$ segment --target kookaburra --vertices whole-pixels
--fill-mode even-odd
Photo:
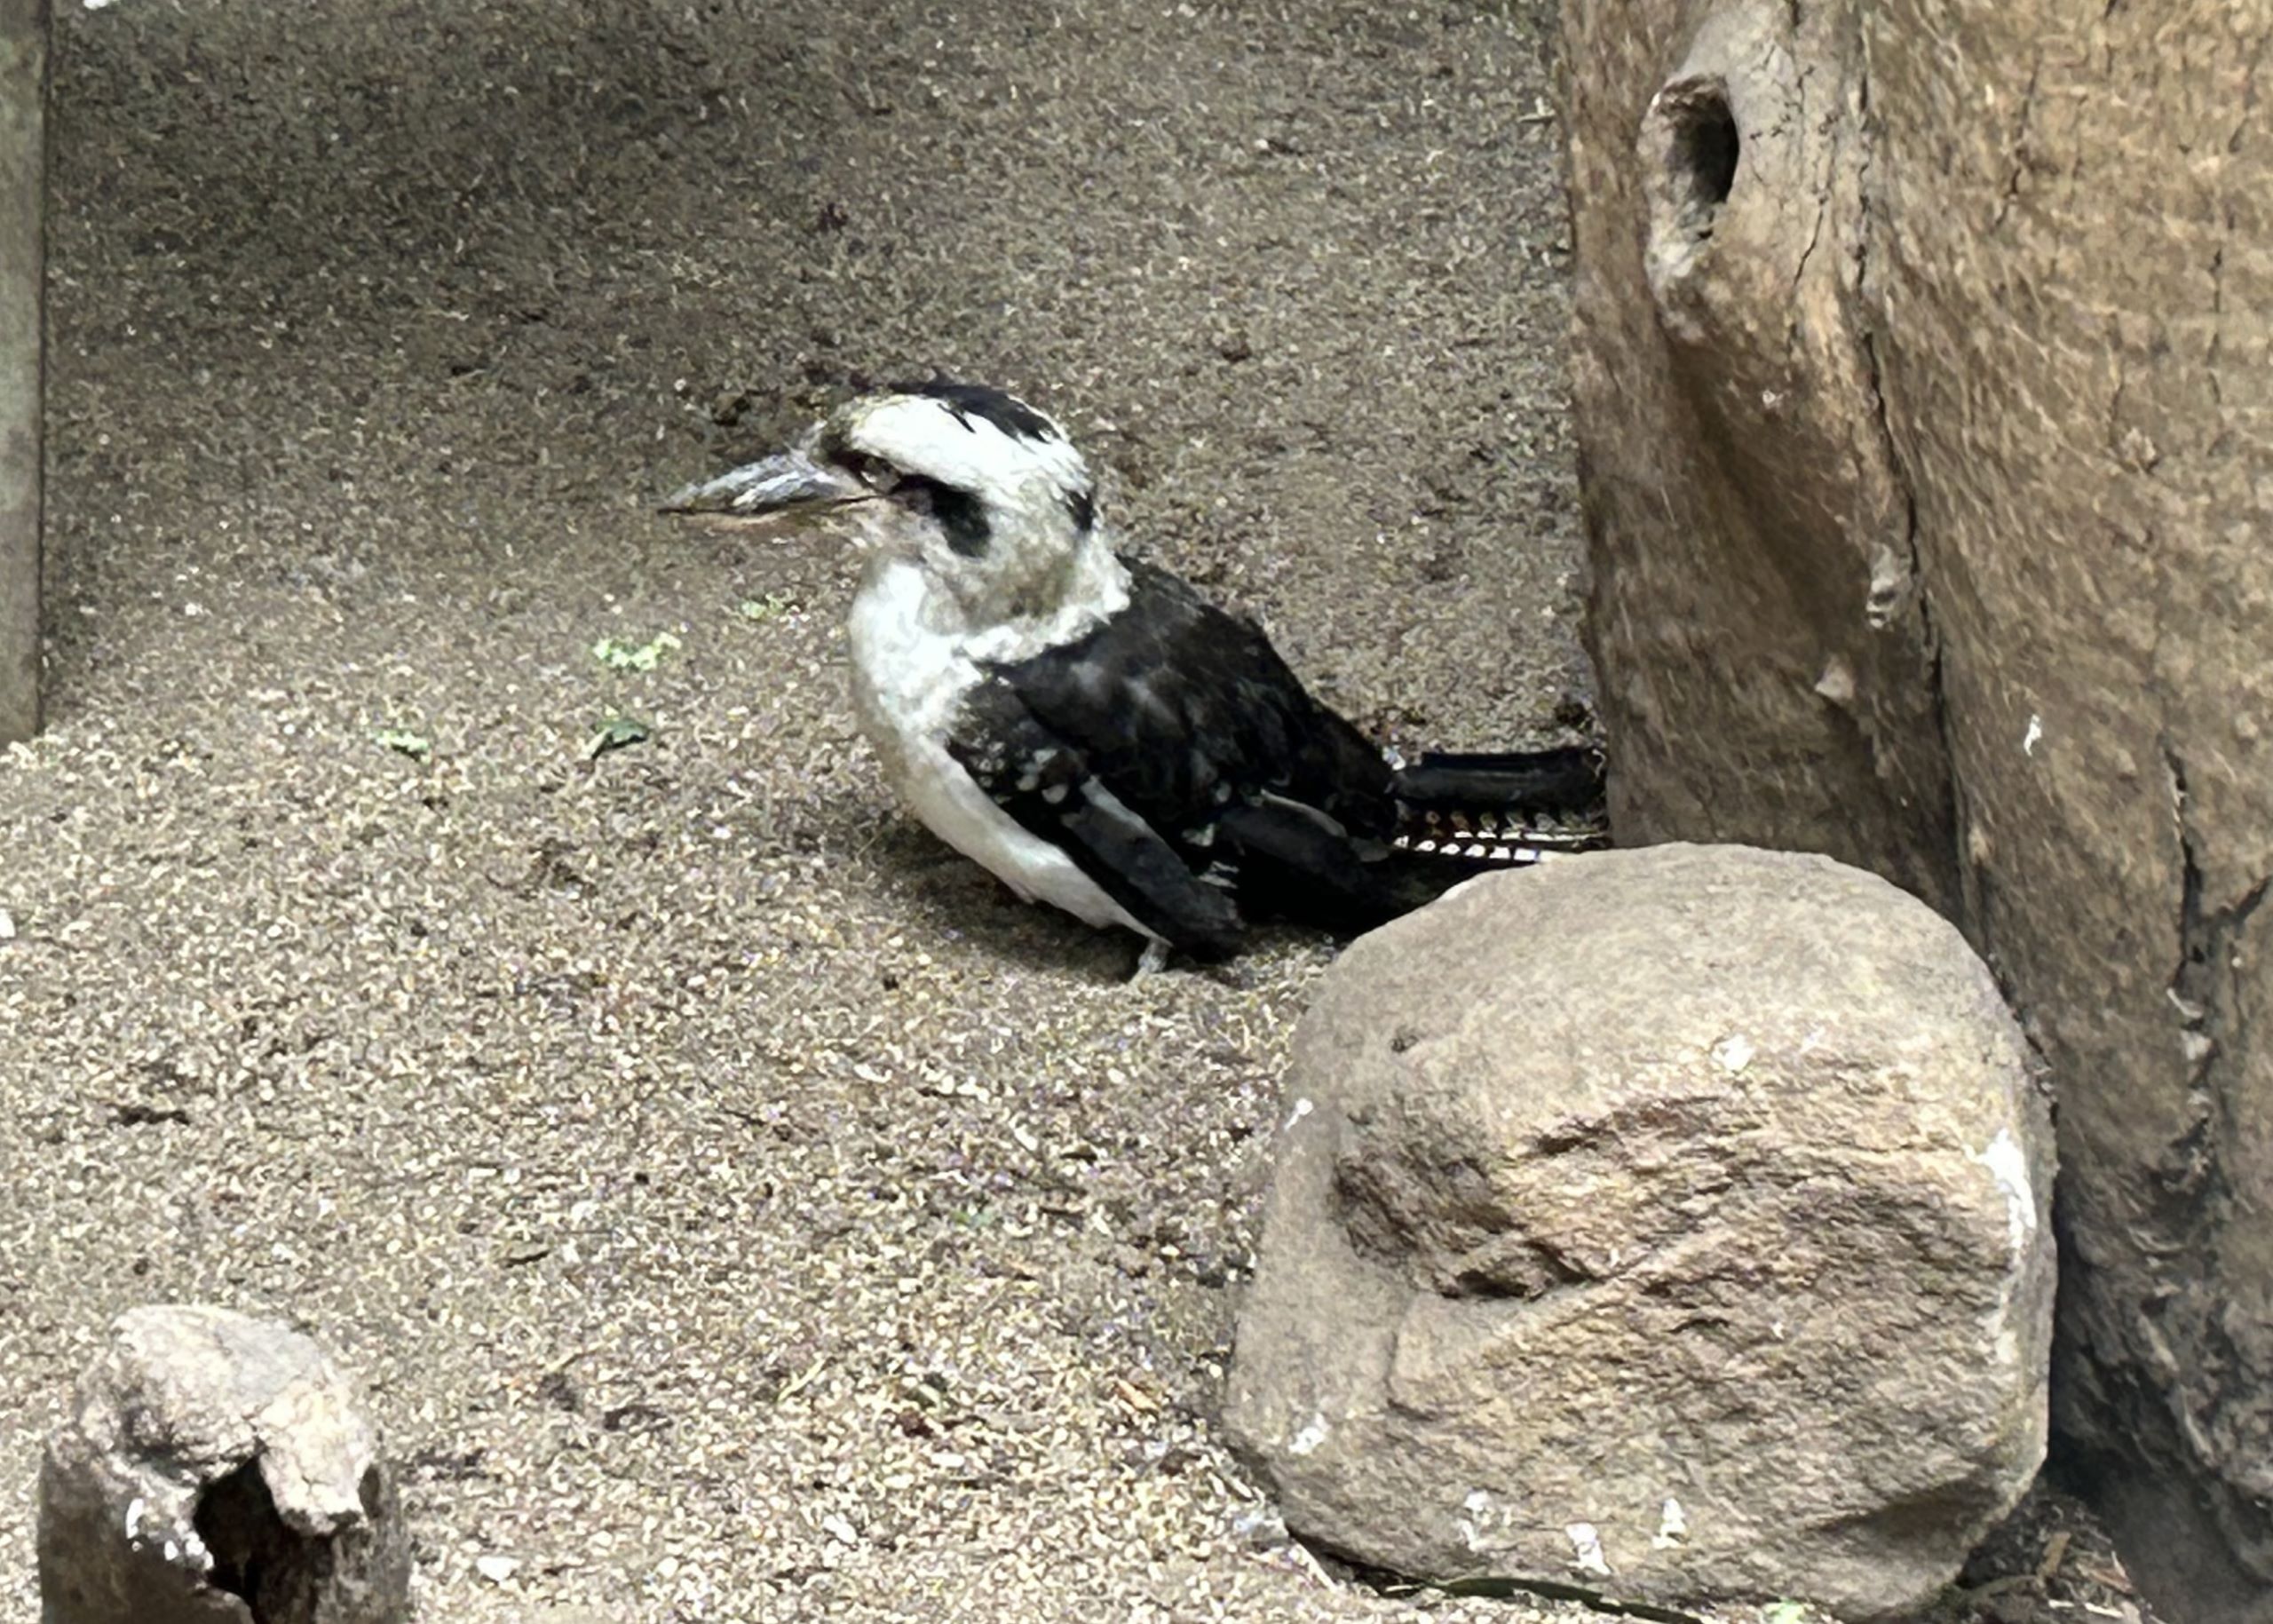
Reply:
[[[1115,551],[1100,523],[1095,482],[1081,456],[1049,416],[998,389],[940,381],[894,387],[850,400],[790,450],[682,489],[661,504],[666,511],[756,519],[806,512],[842,515],[858,540],[861,574],[848,621],[853,694],[861,723],[898,792],[934,834],[997,875],[1019,897],[1148,939],[1148,961],[1168,947],[1207,959],[1235,952],[1253,919],[1288,918],[1354,933],[1422,905],[1480,869],[1536,858],[1536,845],[1446,834],[1445,814],[1475,812],[1588,815],[1600,800],[1599,759],[1589,750],[1424,758],[1404,768],[1303,688],[1256,625],[1210,605],[1172,573]]]

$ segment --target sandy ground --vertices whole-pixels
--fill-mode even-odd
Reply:
[[[299,1322],[362,1372],[407,1481],[424,1617],[486,1621],[581,1605],[604,1619],[1403,1617],[1409,1606],[1319,1576],[1273,1537],[1208,1425],[1268,1155],[1285,1037],[1329,945],[1287,935],[1229,972],[1124,982],[1130,947],[1016,905],[891,806],[843,696],[838,624],[849,584],[830,546],[722,541],[649,518],[650,495],[793,427],[859,377],[940,367],[1034,392],[1113,473],[1108,504],[1134,544],[1264,615],[1291,661],[1361,719],[1407,742],[1479,745],[1534,738],[1575,681],[1569,454],[1560,408],[1564,238],[1538,16],[1529,8],[1081,4],[1059,9],[653,3],[262,5],[129,0],[59,9],[50,734],[0,765],[9,941],[0,963],[0,1588],[7,1617],[33,1616],[28,1509],[37,1442],[112,1314],[145,1299],[215,1299]],[[587,741],[617,713],[652,724],[652,741],[587,760]],[[677,637],[649,672],[609,669],[592,648]]]
[[[1561,402],[1565,252],[1540,4],[1122,4],[984,8],[713,0],[64,4],[58,6],[50,734],[0,760],[0,1606],[32,1618],[30,1493],[38,1442],[113,1313],[143,1300],[215,1299],[302,1324],[361,1372],[405,1479],[425,1619],[1408,1619],[1415,1605],[1327,1574],[1280,1539],[1211,1430],[1232,1309],[1268,1166],[1286,1036],[1331,945],[1286,934],[1226,971],[1125,981],[1131,947],[1020,907],[894,810],[853,730],[840,677],[841,562],[820,540],[776,546],[677,531],[645,512],[649,496],[788,432],[861,379],[938,367],[1031,391],[1108,467],[1108,510],[1134,545],[1264,617],[1295,668],[1385,738],[1464,748],[1540,741],[1579,670],[1570,453]],[[1543,1618],[1522,1606],[1432,1602],[1445,1620]],[[623,715],[653,737],[592,759],[589,741]],[[603,638],[657,655],[646,671],[596,658]]]

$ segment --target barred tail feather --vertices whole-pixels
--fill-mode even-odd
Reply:
[[[1430,753],[1397,771],[1396,794],[1400,806],[1397,844],[1408,851],[1501,865],[1528,863],[1556,853],[1589,850],[1608,844],[1603,755],[1596,747],[1581,746],[1529,752]]]

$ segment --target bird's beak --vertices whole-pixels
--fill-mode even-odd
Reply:
[[[828,510],[869,498],[874,494],[850,475],[815,461],[804,448],[772,456],[679,489],[659,503],[661,512],[749,519]]]

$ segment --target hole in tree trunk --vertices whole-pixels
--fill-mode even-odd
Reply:
[[[1709,236],[1714,218],[1732,191],[1741,146],[1738,131],[1724,90],[1715,83],[1699,86],[1669,110],[1673,138],[1670,154],[1683,225],[1697,236]]]
[[[1724,210],[1754,207],[1733,196],[1744,148],[1729,82],[1718,74],[1700,73],[1677,77],[1659,89],[1644,115],[1637,137],[1641,172],[1648,198],[1649,228],[1644,250],[1645,273],[1668,336],[1685,347],[1706,348],[1713,344],[1712,287],[1718,284],[1704,269]],[[1756,236],[1761,223],[1747,223]]]

